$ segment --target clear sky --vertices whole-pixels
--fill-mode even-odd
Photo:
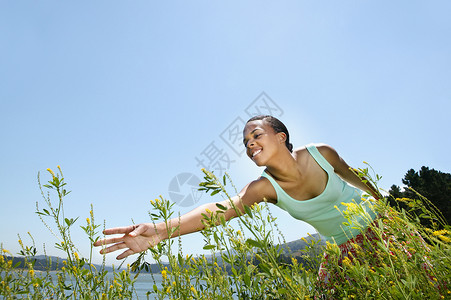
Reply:
[[[183,173],[200,177],[201,161],[227,167],[237,186],[242,187],[262,172],[231,143],[233,129],[259,108],[264,113],[269,107],[289,128],[293,144],[298,147],[312,142],[330,143],[351,166],[362,168],[367,160],[382,177],[380,186],[387,189],[393,184],[402,185],[401,180],[409,168],[419,169],[423,165],[445,172],[451,172],[450,146],[451,76],[451,3],[447,1],[140,1],[0,1],[0,242],[13,253],[18,251],[17,234],[28,244],[27,231],[33,234],[40,252],[45,242],[48,255],[63,255],[52,247],[55,241],[34,212],[36,201],[41,201],[36,174],[41,171],[42,181],[50,179],[46,169],[61,165],[71,193],[65,204],[67,217],[81,216],[72,235],[83,255],[88,255],[89,241],[76,228],[84,224],[92,202],[97,220],[109,227],[148,221],[149,201],[161,195],[170,199],[170,190],[183,196],[189,194],[191,186],[186,183],[178,193],[175,178],[183,179]],[[302,222],[294,220],[276,207],[271,207],[287,240],[297,239],[314,230]],[[183,239],[185,253],[201,253],[202,235],[195,234]],[[183,213],[214,198],[205,196],[174,205],[175,211]]]

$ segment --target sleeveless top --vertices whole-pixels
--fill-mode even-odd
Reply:
[[[341,203],[351,203],[360,204],[364,208],[369,215],[371,220],[365,220],[363,216],[357,215],[357,221],[365,227],[374,220],[376,215],[370,207],[370,200],[363,197],[364,192],[350,185],[339,177],[334,171],[334,169],[313,144],[308,144],[306,148],[310,154],[327,174],[328,178],[327,184],[324,190],[320,195],[308,200],[297,200],[288,195],[270,175],[264,171],[262,175],[270,181],[276,191],[277,197],[277,206],[286,211],[295,218],[306,222],[313,226],[327,241],[340,245],[351,239],[362,232],[354,226],[342,224],[348,220],[340,212],[346,210],[346,206]]]

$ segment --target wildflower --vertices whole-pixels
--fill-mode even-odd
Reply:
[[[301,240],[307,243],[309,242],[303,237],[302,236]]]
[[[174,280],[172,284],[174,285],[172,286],[176,286],[176,282]]]
[[[190,289],[192,293],[193,292],[196,296],[197,295],[197,291],[196,290],[192,285]]]
[[[112,282],[119,287],[123,286],[115,280]]]
[[[1,250],[5,253],[7,253],[11,254],[10,251],[9,251],[5,249]]]
[[[35,273],[36,272],[32,269],[28,271],[30,272],[29,273],[31,277],[34,277]]]
[[[87,224],[90,225],[90,219],[88,218],[86,218]]]
[[[435,231],[433,233],[434,236],[444,235],[450,233],[445,229],[441,230]]]
[[[352,263],[350,259],[348,259],[350,258],[346,256],[342,261],[343,265],[348,266],[346,267],[351,267],[352,265]]]
[[[239,230],[238,229],[237,234],[240,236],[242,236],[242,232]]]
[[[439,235],[438,238],[439,238],[443,241],[447,243],[450,243],[451,241],[451,239],[443,235]]]
[[[403,202],[409,202],[412,200],[408,198],[396,198],[396,201]]]
[[[53,176],[51,177],[56,177],[53,171],[49,168],[47,168],[47,171]]]
[[[213,212],[211,210],[207,208],[206,211],[209,215],[210,214]]]
[[[167,271],[166,270],[162,270],[161,273],[164,279],[167,279]]]
[[[3,255],[0,255],[0,264],[4,262],[4,258]]]
[[[74,256],[76,260],[79,260],[79,256],[77,252],[74,252]]]
[[[292,263],[293,265],[297,265],[298,264],[297,259],[292,257]]]

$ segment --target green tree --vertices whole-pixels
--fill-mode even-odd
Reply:
[[[439,171],[423,166],[418,172],[413,169],[408,170],[402,181],[407,187],[402,192],[400,186],[392,185],[392,186],[389,192],[392,197],[397,198],[404,198],[419,199],[418,193],[425,197],[435,205],[440,210],[448,224],[451,224],[451,207],[450,203],[451,197],[451,174]]]

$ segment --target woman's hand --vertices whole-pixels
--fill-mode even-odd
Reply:
[[[156,225],[149,223],[143,223],[138,225],[132,225],[124,227],[119,227],[107,229],[102,232],[106,235],[119,234],[124,234],[120,237],[112,237],[99,240],[93,244],[95,246],[112,245],[101,250],[100,253],[105,254],[122,249],[126,249],[124,252],[117,256],[118,261],[130,255],[142,252],[156,245],[163,240],[162,236],[157,230]]]

